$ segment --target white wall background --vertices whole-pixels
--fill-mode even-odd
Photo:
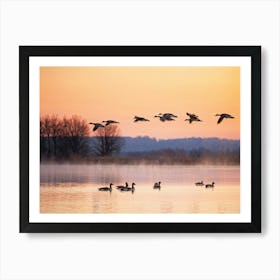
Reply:
[[[0,69],[1,73],[0,88],[1,168],[0,181],[0,279],[173,279],[280,279],[279,186],[279,101],[280,1],[268,0],[174,1],[62,1],[13,1],[1,0],[0,5]],[[262,125],[263,163],[262,167],[263,233],[259,234],[19,234],[19,205],[18,94],[18,45],[248,45],[263,45],[262,70]]]

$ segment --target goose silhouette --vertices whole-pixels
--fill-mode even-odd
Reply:
[[[214,186],[215,182],[212,182],[212,184],[206,184],[205,187],[208,188],[214,188]]]
[[[219,118],[217,122],[217,124],[219,124],[224,120],[222,119],[229,118],[233,119],[234,117],[231,115],[226,113],[221,113],[223,114],[217,114],[214,116],[219,116]]]
[[[128,188],[128,184],[126,181],[125,186],[122,185],[116,186],[116,189],[121,190],[125,188]]]
[[[95,123],[89,122],[91,123],[88,123],[93,125],[93,131],[95,131],[99,128],[104,127],[106,127],[100,123]]]
[[[159,189],[160,191],[161,187],[161,182],[159,182],[161,181],[157,182],[154,184],[153,189]]]
[[[147,119],[142,117],[134,116],[134,122],[143,121],[150,121]]]
[[[113,183],[110,183],[110,187],[102,187],[97,189],[100,191],[110,191],[111,192],[112,191],[112,187]]]
[[[189,121],[190,125],[193,121],[201,122],[201,121],[198,116],[194,114],[187,113],[185,114],[189,116],[189,119],[185,119],[185,121]]]
[[[107,126],[111,124],[118,124],[119,122],[112,120],[108,120],[104,121],[101,122],[105,123],[105,126]]]

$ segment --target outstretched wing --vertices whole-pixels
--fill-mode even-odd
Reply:
[[[224,117],[225,116],[221,115],[218,120],[217,123],[217,124],[221,123],[224,118]]]

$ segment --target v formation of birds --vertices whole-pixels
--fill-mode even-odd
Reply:
[[[175,115],[171,113],[160,113],[156,115],[155,114],[154,118],[159,118],[160,122],[171,121],[175,121],[178,116]],[[96,123],[90,122],[89,124],[93,125],[93,131],[95,131],[100,128],[103,128],[109,125],[114,124],[118,124],[119,122],[118,121],[110,120],[105,120],[107,121],[103,121],[100,123]],[[202,122],[202,121],[197,114],[186,113],[187,117],[188,118],[184,120],[187,121],[191,124],[193,122]],[[216,114],[215,116],[219,117],[217,123],[218,124],[219,124],[225,119],[232,119],[235,117],[231,115],[226,113],[221,113],[223,114]],[[134,122],[146,122],[151,120],[138,116],[134,116]]]

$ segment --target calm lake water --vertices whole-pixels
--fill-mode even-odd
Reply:
[[[122,165],[48,164],[41,164],[40,213],[240,213],[240,166],[209,166],[205,165],[197,166],[171,165]],[[125,181],[130,185],[135,182],[135,192],[122,192],[116,189],[116,185],[124,185]],[[196,187],[194,183],[202,180],[206,183],[215,182],[215,188]],[[97,187],[109,186],[110,182],[114,184],[112,192],[99,192]],[[162,181],[161,190],[153,189],[154,182]]]

